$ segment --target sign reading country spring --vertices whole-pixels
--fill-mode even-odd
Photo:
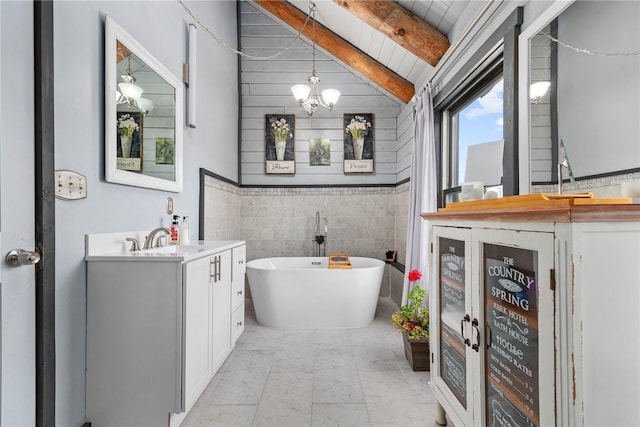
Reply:
[[[466,266],[464,241],[449,239],[440,237],[439,242],[439,249],[440,269],[439,273],[440,329],[440,375],[442,379],[463,406],[467,408],[467,395],[466,348],[460,332],[460,322],[465,316],[465,274]]]
[[[537,284],[537,251],[490,244],[484,244],[483,276],[485,293],[485,309],[487,325],[487,350],[485,360],[486,407],[487,425],[494,426],[539,426],[538,329]]]

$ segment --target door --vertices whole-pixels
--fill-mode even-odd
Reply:
[[[473,269],[478,272],[480,300],[475,306],[478,323],[479,360],[477,384],[482,385],[483,404],[474,415],[474,425],[514,425],[532,427],[555,425],[554,301],[551,278],[554,267],[554,234],[547,232],[537,232],[484,229],[473,229],[473,247],[477,249]]]
[[[212,355],[212,362],[214,371],[218,370],[230,352],[231,340],[231,332],[230,328],[231,314],[231,250],[227,250],[211,257],[212,262],[211,267],[212,305],[213,309],[212,314],[212,342],[213,346]]]
[[[10,268],[5,261],[5,255],[12,249],[20,248],[33,251],[35,247],[34,221],[34,145],[34,69],[33,2],[9,2],[1,1],[0,6],[0,79],[1,85],[0,108],[0,257],[0,286],[1,346],[0,359],[1,369],[0,426],[36,425],[35,380],[35,269],[31,267]]]
[[[441,227],[433,227],[432,284],[431,291],[436,298],[430,298],[432,356],[433,363],[432,382],[435,393],[447,413],[456,425],[473,425],[474,407],[478,394],[473,385],[473,370],[475,357],[472,348],[472,327],[471,322],[473,311],[471,260],[471,230],[467,228]]]
[[[212,287],[210,283],[210,257],[206,257],[190,262],[184,265],[184,299],[185,311],[184,316],[185,322],[184,326],[185,354],[184,358],[185,370],[184,379],[185,411],[189,411],[206,387],[213,376],[212,361]]]

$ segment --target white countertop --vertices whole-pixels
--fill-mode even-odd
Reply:
[[[134,252],[127,250],[123,250],[89,255],[85,256],[85,261],[143,261],[186,262],[191,261],[233,248],[239,246],[244,245],[246,241],[224,240],[218,241],[196,241],[183,245],[174,245],[138,251]]]

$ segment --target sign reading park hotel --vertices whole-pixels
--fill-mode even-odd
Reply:
[[[486,324],[488,331],[485,361],[486,405],[487,425],[496,426],[539,426],[538,325],[537,286],[537,251],[490,244],[484,244],[483,281],[484,279]]]

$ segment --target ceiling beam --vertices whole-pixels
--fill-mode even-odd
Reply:
[[[409,102],[415,93],[415,89],[412,83],[375,60],[333,32],[316,21],[316,44],[357,72],[369,79],[389,92],[405,103]],[[311,21],[303,28],[307,15],[286,1],[280,0],[254,0],[255,3],[310,39],[314,36]]]
[[[386,0],[333,0],[338,4],[369,25],[429,64],[435,67],[448,48],[449,44],[448,38],[419,17],[397,3]]]

